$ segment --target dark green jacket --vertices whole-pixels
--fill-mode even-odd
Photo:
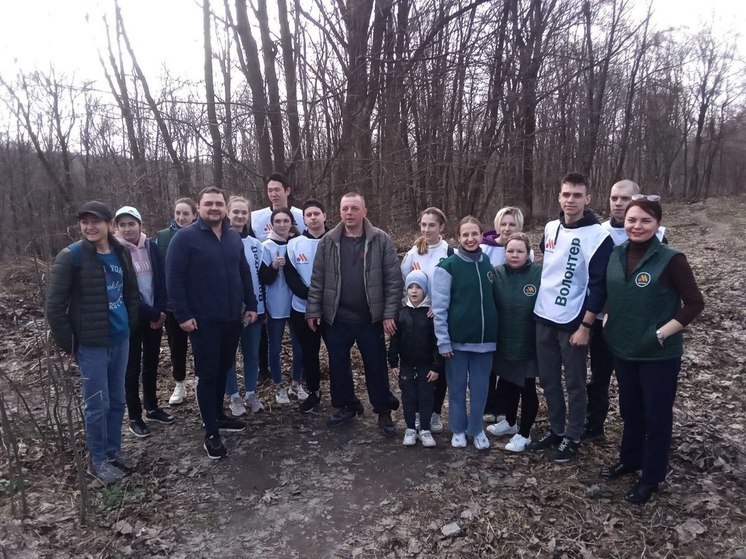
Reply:
[[[513,270],[506,263],[495,268],[495,278],[494,291],[499,316],[504,318],[498,322],[497,355],[509,361],[517,361],[535,358],[536,354],[535,335],[536,329],[533,313],[537,293],[540,285],[542,269],[540,265],[528,261],[525,266],[518,270]]]
[[[109,306],[104,268],[96,255],[95,247],[89,242],[83,239],[76,243],[80,249],[79,259],[68,246],[56,256],[52,267],[50,281],[47,291],[45,312],[54,340],[64,352],[72,353],[79,345],[94,346],[108,346],[111,342],[109,332]],[[129,253],[110,235],[109,241],[111,248],[118,256],[121,263],[124,279],[123,296],[128,314],[130,331],[136,326],[139,298],[136,276]]]
[[[662,284],[661,278],[668,264],[678,251],[661,243],[655,236],[648,249],[632,272],[625,274],[629,241],[615,248],[610,259],[607,271],[607,301],[608,317],[604,330],[604,335],[611,353],[618,358],[628,360],[665,360],[680,357],[683,352],[683,337],[681,332],[666,338],[662,348],[657,338],[656,330],[672,319],[681,308],[681,302],[678,292]]]

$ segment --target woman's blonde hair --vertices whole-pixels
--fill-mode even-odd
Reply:
[[[507,215],[511,215],[514,217],[518,231],[522,231],[524,223],[524,216],[522,212],[518,207],[507,206],[500,209],[496,214],[493,224],[496,231],[499,231],[499,226],[501,221],[503,217]]]
[[[227,204],[227,208],[229,211],[232,205],[232,204],[237,203],[237,202],[246,204],[247,208],[251,209],[250,208],[250,203],[245,197],[236,195],[233,195],[229,197]]]
[[[421,220],[424,215],[433,215],[440,224],[444,226],[446,225],[447,219],[443,211],[436,207],[429,207],[421,212],[419,219]],[[419,255],[423,255],[427,253],[428,246],[424,235],[417,238],[415,242],[415,246]]]

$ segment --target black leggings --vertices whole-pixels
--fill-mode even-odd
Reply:
[[[529,437],[530,432],[538,412],[539,405],[535,382],[535,378],[526,378],[523,388],[506,380],[503,387],[501,384],[501,393],[505,395],[506,409],[506,420],[511,426],[515,424],[517,419],[518,408],[519,400],[521,404],[521,420],[519,434],[524,437]]]

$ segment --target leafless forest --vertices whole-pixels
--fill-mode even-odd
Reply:
[[[412,225],[419,209],[437,204],[454,217],[469,213],[488,218],[501,203],[516,203],[538,218],[553,212],[557,179],[569,169],[588,173],[601,191],[619,177],[635,178],[647,191],[686,201],[741,192],[746,163],[745,74],[733,37],[716,33],[705,23],[692,33],[661,26],[651,14],[656,4],[626,0],[269,0],[202,0],[204,57],[193,64],[203,67],[203,79],[146,75],[140,63],[150,54],[129,40],[127,19],[114,0],[110,15],[92,23],[104,30],[109,41],[99,52],[101,81],[86,82],[54,70],[0,76],[0,211],[1,257],[33,252],[46,256],[70,241],[65,232],[79,202],[95,197],[116,205],[127,203],[140,207],[151,230],[166,223],[172,201],[212,183],[261,201],[262,177],[274,170],[287,171],[294,185],[296,201],[312,195],[330,203],[345,190],[356,189],[366,194],[375,221],[394,230]]]

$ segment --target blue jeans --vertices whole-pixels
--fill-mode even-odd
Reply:
[[[449,401],[449,427],[453,433],[466,433],[471,436],[475,436],[483,431],[482,418],[486,404],[490,374],[492,368],[493,352],[479,353],[475,352],[454,350],[453,356],[446,360],[446,372]],[[466,398],[467,383],[469,388],[470,398],[470,408],[467,420]]]
[[[383,413],[398,409],[399,401],[390,391],[383,326],[381,322],[373,323],[350,323],[337,320],[332,325],[326,324],[326,343],[329,355],[330,379],[330,387],[332,406],[336,408],[354,408],[360,405],[355,393],[350,354],[351,347],[356,343],[362,358],[369,399],[375,413]]]
[[[101,347],[91,346],[80,346],[77,351],[77,360],[81,375],[84,404],[84,416],[86,439],[92,462],[98,464],[105,462],[108,456],[120,450],[122,425],[125,409],[125,372],[127,365],[129,350],[129,338],[114,345]]]
[[[259,363],[259,344],[263,325],[263,321],[257,321],[243,328],[240,340],[240,345],[243,357],[243,369],[245,390],[247,393],[256,391]],[[236,362],[234,361],[227,375],[225,391],[227,395],[238,393]]]
[[[292,351],[292,378],[294,382],[301,382],[303,373],[302,360],[302,350],[297,340],[292,327],[288,318],[273,318],[268,315],[267,322],[267,330],[269,350],[269,366],[272,377],[275,384],[280,384],[282,380],[281,360],[282,342],[286,323],[288,323],[291,335]]]

